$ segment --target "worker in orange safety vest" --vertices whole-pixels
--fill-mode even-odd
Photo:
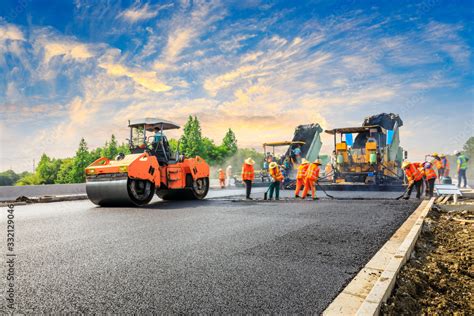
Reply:
[[[218,171],[218,176],[221,189],[225,188],[225,184],[226,176],[224,170],[220,168]]]
[[[246,188],[246,199],[251,200],[253,199],[250,196],[251,193],[252,183],[254,179],[254,169],[253,165],[255,164],[255,161],[251,158],[250,157],[245,160],[243,165],[242,168],[242,179],[245,184]]]
[[[318,180],[319,176],[321,161],[318,159],[309,165],[309,166],[305,174],[303,197],[301,198],[305,199],[308,193],[309,189],[311,189],[312,194],[312,198],[313,200],[317,200],[316,195],[315,182]]]
[[[438,170],[438,178],[439,182],[441,182],[441,178],[443,177],[445,172],[444,167],[444,165],[438,153],[433,153],[432,156],[434,159],[435,160],[431,161],[432,165]]]
[[[440,155],[441,160],[443,164],[444,172],[443,176],[445,177],[449,177],[450,171],[450,164],[448,159],[447,159],[446,155]]]
[[[279,200],[280,185],[284,178],[284,177],[281,172],[277,163],[272,161],[269,165],[269,173],[272,179],[272,183],[270,184],[269,191],[269,199],[272,200],[273,194],[275,191],[275,200]]]
[[[436,173],[432,167],[432,165],[430,162],[427,162],[423,163],[423,172],[426,182],[426,196],[430,198],[433,196],[434,192],[434,187],[437,176]]]
[[[415,186],[417,191],[416,198],[420,199],[421,197],[423,182],[423,174],[419,169],[421,165],[420,163],[411,163],[407,161],[405,161],[402,165],[402,169],[403,169],[407,178],[409,184],[407,192],[407,195],[405,195],[404,199],[407,200],[410,198],[413,188]]]
[[[309,161],[304,158],[303,157],[301,164],[299,165],[297,170],[296,181],[295,198],[300,198],[299,193],[301,189],[304,185],[304,181],[306,172],[309,166]]]

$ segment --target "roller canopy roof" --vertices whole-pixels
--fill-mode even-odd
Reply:
[[[339,128],[331,130],[326,130],[326,133],[333,135],[336,134],[341,134],[358,133],[367,132],[371,129],[377,129],[378,132],[382,131],[382,127],[377,125],[376,125],[371,126],[355,127]]]
[[[282,141],[280,142],[276,142],[264,143],[263,146],[276,146],[274,147],[281,146],[293,145],[296,144],[303,145],[306,143],[302,141]]]
[[[143,118],[141,119],[130,120],[129,123],[129,127],[141,126],[145,125],[146,130],[149,131],[153,131],[155,127],[162,128],[163,130],[178,129],[180,128],[180,126],[170,121],[158,118]]]

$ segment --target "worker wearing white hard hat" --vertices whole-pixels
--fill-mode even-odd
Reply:
[[[457,165],[458,183],[458,187],[460,188],[463,181],[464,181],[464,186],[462,187],[466,188],[467,186],[467,173],[468,163],[469,159],[463,154],[456,150],[455,154],[457,159]]]
[[[227,165],[226,171],[226,175],[227,185],[228,187],[231,186],[231,181],[233,174],[232,170],[232,166],[230,164],[228,167]]]

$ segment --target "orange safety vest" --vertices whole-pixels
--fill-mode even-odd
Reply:
[[[405,169],[405,173],[409,181],[418,181],[422,179],[423,175],[417,167],[418,164],[411,163],[407,169]]]
[[[306,172],[309,166],[309,164],[301,164],[298,168],[296,179],[304,179]]]
[[[220,172],[219,170],[219,180],[225,180],[226,178],[225,173],[222,169]]]
[[[242,167],[242,180],[254,180],[254,169],[253,165],[246,164],[244,163]]]
[[[308,181],[309,180],[313,182],[316,181],[319,177],[319,173],[320,169],[318,165],[314,163],[311,163],[306,172],[305,177]]]
[[[437,178],[436,172],[435,172],[433,168],[424,168],[424,173],[427,180],[434,179],[432,178]]]
[[[434,159],[432,162],[433,165],[439,170],[439,169],[443,169],[443,163],[440,158],[438,161],[438,159]]]
[[[448,159],[447,158],[445,158],[441,160],[444,160],[443,163],[445,169],[450,169],[450,164]]]
[[[278,166],[272,169],[269,169],[269,173],[275,181],[282,181],[284,178]]]

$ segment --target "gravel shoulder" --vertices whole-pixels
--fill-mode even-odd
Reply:
[[[422,232],[411,258],[401,271],[399,275],[392,295],[382,309],[382,315],[474,315],[474,222],[474,210],[461,210],[454,212],[445,212],[434,206],[425,221]]]

